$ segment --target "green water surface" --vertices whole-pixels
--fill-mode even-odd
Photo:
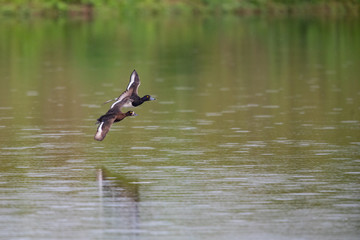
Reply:
[[[358,239],[360,226],[360,28],[356,19],[277,18],[223,16],[217,18],[195,17],[144,17],[83,20],[0,19],[0,193],[0,238],[5,239],[329,239]],[[141,78],[140,95],[150,94],[157,99],[133,109],[138,115],[114,124],[104,141],[94,141],[96,119],[107,111],[110,105],[101,105],[107,100],[118,96],[126,87],[134,68]]]

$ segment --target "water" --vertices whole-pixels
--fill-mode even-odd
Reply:
[[[360,32],[356,20],[252,18],[225,17],[220,19],[202,18],[160,18],[148,18],[84,21],[70,20],[42,20],[20,21],[5,18],[0,21],[0,133],[1,168],[0,233],[1,239],[358,239],[360,220],[360,104],[359,64],[360,60]],[[100,104],[124,91],[133,68],[138,71],[142,83],[139,91],[141,95],[150,94],[158,99],[133,109],[139,115],[115,124],[103,142],[92,140],[96,130],[95,120],[110,106]]]

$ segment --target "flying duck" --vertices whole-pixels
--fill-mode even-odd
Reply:
[[[118,97],[114,99],[109,100],[104,103],[107,103],[112,101],[116,101],[112,104],[111,108],[113,108],[117,103],[121,102],[121,101],[126,98],[130,98],[129,99],[123,106],[124,107],[136,107],[144,103],[142,102],[155,100],[156,99],[150,96],[151,95],[146,95],[142,97],[141,98],[138,94],[138,89],[140,85],[140,79],[135,69],[131,74],[129,83],[125,91]]]
[[[121,112],[121,108],[127,103],[133,101],[127,97],[128,98],[124,98],[120,101],[118,101],[111,106],[111,107],[107,112],[107,113],[98,118],[96,124],[99,124],[97,131],[94,137],[95,140],[102,141],[105,137],[113,123],[118,122],[129,116],[136,116],[135,112],[131,111],[129,111],[125,113]]]

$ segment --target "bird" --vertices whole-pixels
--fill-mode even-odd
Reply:
[[[118,100],[115,104],[114,103],[111,107],[107,112],[107,113],[98,118],[96,124],[99,124],[97,131],[94,137],[94,139],[98,141],[102,141],[105,137],[106,135],[109,131],[113,123],[118,122],[129,116],[137,116],[137,114],[133,111],[128,111],[125,113],[122,112],[121,109],[126,103],[134,101],[128,97],[124,98],[119,102]]]
[[[127,100],[126,103],[124,103],[123,107],[136,107],[142,104],[143,102],[157,100],[149,95],[142,96],[141,98],[138,94],[138,89],[140,85],[140,80],[138,75],[135,69],[134,69],[130,76],[129,84],[128,85],[125,91],[118,97],[117,98],[106,101],[104,104],[112,101],[116,101],[112,104],[111,108],[113,108],[116,104],[120,102],[124,99],[128,98],[128,102]]]

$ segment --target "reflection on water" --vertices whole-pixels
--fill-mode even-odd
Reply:
[[[359,234],[360,210],[359,180],[360,168],[360,100],[359,61],[359,30],[357,21],[349,19],[292,19],[224,17],[220,19],[202,18],[185,19],[171,18],[100,20],[89,22],[60,20],[0,21],[0,153],[1,164],[0,183],[0,237],[6,239],[264,239],[357,239]],[[103,143],[92,140],[96,130],[95,120],[109,107],[100,104],[122,92],[128,83],[128,76],[135,67],[143,80],[138,93],[153,93],[158,101],[144,104],[136,109],[138,116],[114,125]]]
[[[103,228],[109,228],[113,229],[109,237],[113,235],[114,238],[120,234],[128,234],[132,238],[139,234],[139,209],[138,205],[139,199],[138,185],[121,176],[110,175],[109,171],[104,168],[97,169],[97,179],[99,187],[100,208],[101,208],[99,217],[102,219]]]

